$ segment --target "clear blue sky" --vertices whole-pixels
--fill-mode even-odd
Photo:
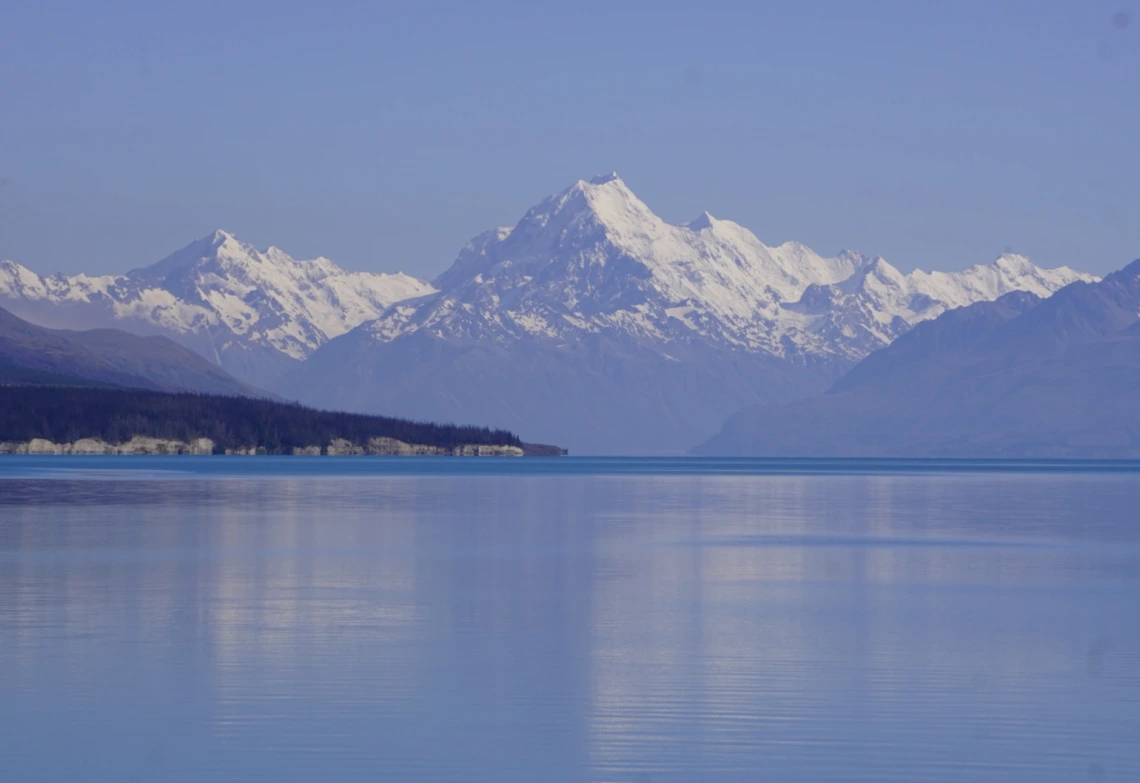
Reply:
[[[0,254],[42,271],[116,272],[150,262],[220,226],[260,246],[274,244],[297,256],[327,255],[350,268],[435,275],[449,264],[464,241],[488,227],[514,223],[534,202],[580,178],[615,169],[662,218],[679,223],[707,210],[744,224],[770,245],[794,238],[828,254],[848,247],[883,256],[902,268],[961,268],[1012,249],[1045,264],[1072,263],[1101,273],[1140,256],[1140,8],[1135,0],[984,0],[867,2],[508,3],[256,2],[7,2],[0,3]]]

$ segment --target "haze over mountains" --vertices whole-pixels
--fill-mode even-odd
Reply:
[[[535,206],[512,228],[496,228],[474,239],[432,284],[405,276],[345,272],[326,259],[297,262],[279,250],[258,251],[221,231],[152,266],[117,277],[41,277],[11,262],[0,263],[0,303],[42,324],[76,326],[114,324],[140,332],[167,334],[243,377],[309,404],[414,418],[505,427],[532,439],[568,446],[576,453],[665,453],[682,451],[717,431],[727,417],[749,405],[786,402],[820,393],[865,356],[947,310],[1021,291],[1044,297],[1072,282],[1096,278],[1065,268],[1044,271],[1020,256],[1004,255],[992,264],[954,273],[901,273],[884,260],[849,251],[827,258],[796,242],[769,248],[742,226],[704,214],[685,226],[665,224],[614,174],[576,183]]]
[[[1023,289],[1045,295],[1082,276],[1068,269],[1044,271],[1015,256],[955,274],[900,274],[884,261],[848,251],[830,259],[794,242],[768,248],[742,226],[703,215],[686,226],[670,226],[651,212],[618,177],[612,175],[576,184],[532,208],[513,229],[494,229],[466,246],[452,267],[433,282],[439,293],[394,306],[383,315],[329,342],[288,375],[289,386],[319,404],[419,417],[491,422],[570,447],[573,453],[676,452],[716,431],[727,416],[750,403],[786,401],[821,391],[859,359],[917,323],[953,307]]]
[[[947,313],[917,327],[857,366],[824,395],[783,406],[754,407],[731,417],[717,436],[693,450],[696,454],[772,456],[1140,457],[1140,407],[1136,404],[1140,382],[1140,260],[1098,282],[1072,284],[1045,300],[1027,293],[1014,293]]]
[[[238,380],[215,364],[166,338],[157,336],[144,337],[113,329],[96,329],[84,331],[52,330],[28,323],[0,307],[0,384],[34,384],[115,387],[161,391],[185,391],[218,395],[265,397],[267,392]]]

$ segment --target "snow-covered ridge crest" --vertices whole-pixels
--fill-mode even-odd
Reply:
[[[453,266],[435,280],[439,294],[397,306],[366,328],[376,341],[387,342],[423,329],[443,339],[512,341],[532,338],[567,343],[589,333],[630,338],[643,345],[712,344],[746,352],[791,358],[826,357],[855,360],[886,344],[917,323],[950,309],[1022,289],[1045,296],[1073,281],[1096,279],[1065,267],[1044,271],[1020,256],[1003,256],[992,264],[953,273],[915,271],[905,276],[884,260],[849,251],[827,258],[796,242],[767,246],[740,224],[704,213],[686,225],[670,225],[653,213],[614,173],[578,182],[538,203],[512,228],[498,228],[478,236],[461,251]]]
[[[434,292],[431,284],[404,274],[382,274],[345,271],[325,257],[300,262],[274,246],[262,251],[220,229],[154,264],[119,275],[92,277],[83,274],[41,276],[13,262],[0,262],[0,303],[48,326],[100,326],[113,324],[136,330],[152,330],[190,338],[190,345],[226,365],[225,353],[267,351],[300,361],[323,343],[377,316],[393,303]]]
[[[1014,291],[1025,291],[1044,298],[1075,281],[1095,281],[1097,277],[1065,267],[1043,269],[1034,265],[1026,257],[1005,254],[991,264],[974,266],[958,272],[928,272],[917,270],[905,275],[880,257],[837,285],[810,285],[797,302],[784,304],[790,336],[805,352],[857,360],[892,342],[919,322],[935,318],[947,310],[965,306],[981,301],[991,301]]]
[[[274,246],[261,250],[219,230],[153,264],[122,275],[39,275],[14,263],[0,261],[0,305],[43,326],[83,329],[104,326],[168,335],[215,361],[243,380],[292,394],[274,382],[328,343],[352,344],[354,352],[334,353],[345,368],[344,388],[359,383],[362,344],[386,345],[414,335],[457,345],[495,345],[498,355],[523,356],[510,350],[524,343],[560,357],[589,341],[595,353],[703,367],[728,355],[713,373],[735,372],[737,359],[788,359],[802,369],[823,364],[840,370],[944,310],[1023,289],[1044,297],[1075,280],[1096,279],[1067,268],[1044,271],[1020,256],[1004,256],[991,264],[952,273],[915,271],[905,275],[882,259],[847,250],[828,258],[797,242],[768,246],[742,225],[703,213],[685,225],[669,225],[641,201],[615,172],[576,183],[534,205],[514,226],[495,228],[471,240],[433,284],[406,275],[347,272],[325,257],[300,262]],[[757,383],[740,381],[745,397],[757,390]],[[406,355],[425,362],[416,344]]]

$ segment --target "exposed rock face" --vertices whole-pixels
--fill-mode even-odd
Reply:
[[[326,450],[327,456],[361,456],[366,453],[364,448],[347,440],[340,438],[336,438],[331,441]]]
[[[57,443],[44,439],[33,439],[25,443],[0,442],[0,454],[35,455],[210,455],[215,452],[215,443],[209,438],[200,438],[187,442],[144,436],[136,436],[123,444],[110,444],[96,438],[84,438],[71,443]],[[321,446],[294,447],[291,453],[296,456],[365,456],[524,456],[523,448],[504,445],[464,445],[448,448],[409,443],[388,437],[369,438],[365,447],[342,439],[334,439],[324,450]],[[263,447],[225,449],[225,455],[255,456],[267,453]]]
[[[524,456],[524,451],[522,448],[513,446],[479,445],[463,445],[445,453],[449,453],[454,456],[499,456],[520,457]]]
[[[342,439],[335,439],[325,452],[329,455],[411,456],[523,456],[523,449],[515,446],[497,445],[465,445],[449,448],[407,443],[397,439],[385,437],[369,438],[365,446],[354,444]]]
[[[211,455],[214,451],[214,442],[207,438],[200,438],[187,442],[143,436],[135,436],[131,440],[121,444],[110,444],[98,438],[84,438],[71,443],[57,443],[44,439],[34,439],[25,443],[0,442],[0,454],[42,455]]]

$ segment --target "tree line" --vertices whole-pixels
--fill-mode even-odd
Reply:
[[[371,437],[388,437],[411,443],[447,448],[466,444],[522,446],[519,437],[507,430],[412,421],[387,417],[318,410],[298,404],[251,398],[111,389],[12,385],[0,387],[0,442],[26,442],[38,437],[63,444],[83,438],[98,438],[113,444],[126,442],[136,435],[184,441],[200,438],[211,438],[217,450],[259,447],[271,454],[288,454],[295,448],[325,446],[336,437],[362,445]]]

